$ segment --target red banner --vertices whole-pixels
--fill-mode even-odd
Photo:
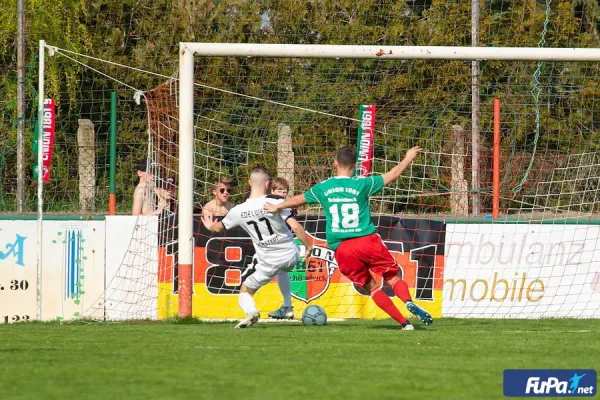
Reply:
[[[357,163],[356,174],[359,176],[369,176],[372,169],[373,151],[374,143],[375,121],[376,108],[375,105],[360,105],[359,117],[360,123],[358,129],[358,141],[357,145],[358,149],[357,154]]]
[[[55,131],[55,103],[53,99],[45,99],[44,104],[42,126],[42,158],[43,182],[50,182],[50,169],[53,151]]]

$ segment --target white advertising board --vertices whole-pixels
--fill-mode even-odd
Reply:
[[[43,225],[41,299],[41,320],[70,319],[82,315],[102,317],[102,310],[97,307],[97,301],[103,297],[105,283],[104,278],[105,231],[103,221],[45,221]],[[0,225],[0,324],[26,320],[36,319],[37,279],[37,221],[24,220],[1,220]]]
[[[600,318],[600,225],[447,224],[446,239],[442,315],[448,317],[528,318],[554,317]],[[45,221],[43,233],[42,320],[71,319],[81,316],[103,319],[157,318],[158,272],[157,245],[157,217],[115,216],[102,221]],[[37,256],[37,221],[1,220],[0,225],[0,324],[36,318]]]
[[[588,225],[463,224],[447,224],[442,315],[446,317],[527,318],[555,317],[571,317],[575,318],[600,317],[600,226]]]

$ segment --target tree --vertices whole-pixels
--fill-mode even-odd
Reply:
[[[318,179],[329,171],[315,167],[329,148],[355,140],[358,104],[376,102],[384,134],[377,139],[378,156],[395,161],[405,147],[418,141],[439,152],[454,123],[470,128],[470,67],[468,62],[442,62],[371,60],[294,60],[207,58],[197,62],[197,81],[207,86],[198,90],[197,112],[211,124],[212,133],[199,131],[199,139],[208,140],[223,152],[204,160],[207,172],[223,170],[241,177],[245,171],[239,164],[273,161],[276,126],[282,122],[295,124],[296,151],[310,179]],[[30,132],[35,115],[37,41],[41,38],[60,48],[172,77],[178,67],[177,54],[179,41],[396,45],[470,45],[470,3],[457,1],[343,0],[280,1],[270,0],[157,0],[151,5],[133,0],[40,0],[28,3],[28,128]],[[135,105],[132,90],[111,78],[145,92],[163,83],[165,78],[67,54],[106,75],[100,74],[61,55],[47,58],[47,96],[57,99],[59,110],[54,182],[46,188],[49,210],[69,210],[76,207],[76,139],[77,119],[88,118],[96,124],[99,197],[98,209],[105,207],[104,192],[108,186],[107,150],[110,91],[117,91],[119,99],[118,193],[125,210],[134,184],[133,164],[145,151],[148,123],[145,104]],[[583,151],[597,146],[598,117],[595,100],[600,92],[596,64],[482,62],[481,98],[484,110],[490,110],[493,97],[502,97],[506,128],[505,153],[532,152],[537,135],[537,147],[547,152]],[[544,1],[491,1],[482,2],[481,43],[485,46],[538,46],[546,19]],[[6,10],[0,21],[0,88],[5,96],[0,134],[0,208],[17,185],[13,170],[7,166],[14,165],[16,76],[14,60],[15,10]],[[562,47],[597,46],[598,5],[593,1],[553,2],[545,46]],[[423,191],[443,192],[441,168],[413,172],[422,176]],[[490,118],[483,118],[483,154],[489,149]],[[538,66],[540,95],[535,99],[531,89]],[[433,196],[422,203],[443,205],[444,197]],[[537,109],[544,129],[536,128]],[[229,91],[238,95],[212,90],[208,86]],[[399,183],[397,190],[407,189],[407,183]],[[301,108],[281,107],[278,102]],[[249,95],[267,101],[251,100]],[[28,166],[34,156],[28,153]]]

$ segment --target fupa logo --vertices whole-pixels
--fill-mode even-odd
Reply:
[[[597,374],[595,370],[504,370],[504,395],[508,397],[514,397],[518,396],[529,397],[553,397],[557,396],[566,397],[592,397],[596,395],[597,391]]]

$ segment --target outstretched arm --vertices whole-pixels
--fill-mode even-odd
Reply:
[[[272,213],[278,212],[286,208],[294,209],[302,205],[306,204],[305,194],[301,194],[296,196],[295,196],[290,199],[283,202],[277,204],[267,203],[265,205],[265,211]]]
[[[415,146],[407,151],[406,155],[402,161],[397,165],[385,174],[383,176],[384,184],[386,186],[400,177],[404,171],[417,155],[421,151],[421,147]]]
[[[307,236],[304,229],[296,219],[291,217],[286,220],[286,222],[289,226],[296,236],[302,242],[305,247],[306,251],[305,258],[309,258],[311,254],[312,250],[312,246],[308,240]]]

